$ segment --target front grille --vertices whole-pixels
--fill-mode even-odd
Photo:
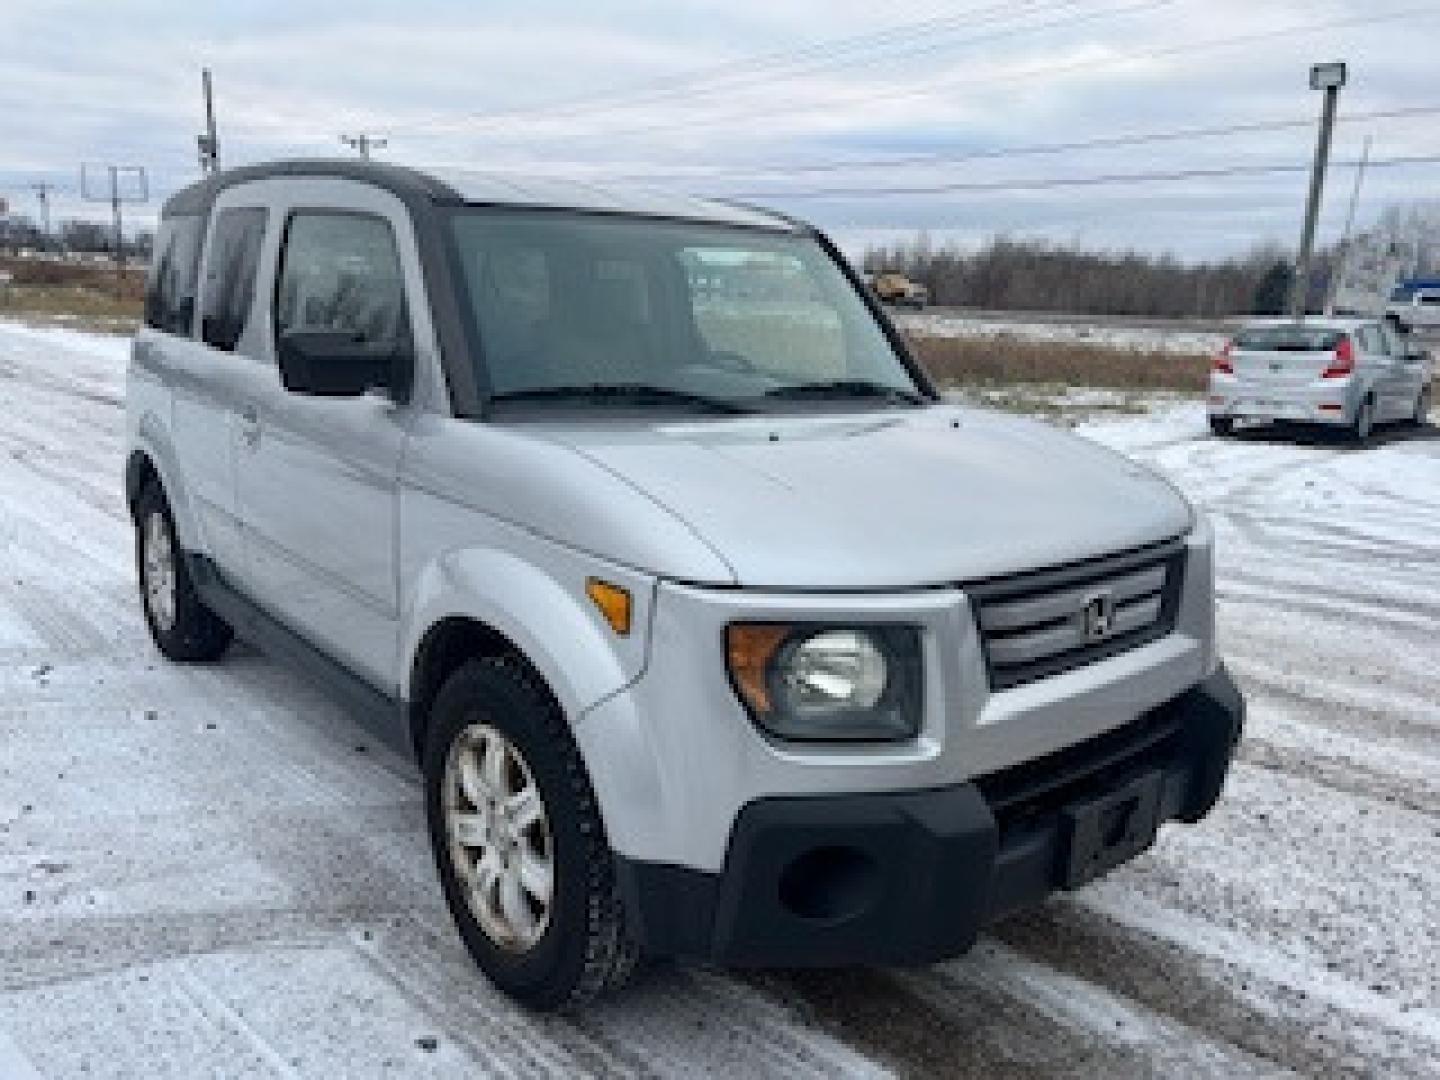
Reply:
[[[1178,540],[1069,566],[986,581],[964,587],[973,604],[984,649],[992,690],[1005,690],[1071,670],[1152,642],[1173,631],[1183,583],[1185,556],[1184,542]],[[1088,633],[1101,621],[1107,624],[1103,634]]]
[[[1178,758],[1181,722],[1170,710],[1160,708],[1133,722],[1087,741],[977,779],[976,784],[996,818],[1003,840],[1015,830],[1044,824],[1069,803],[1109,790],[1148,768],[1166,768]]]

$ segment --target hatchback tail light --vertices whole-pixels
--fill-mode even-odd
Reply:
[[[1234,375],[1234,370],[1231,357],[1233,349],[1233,341],[1227,341],[1220,352],[1214,359],[1212,365],[1212,372],[1221,374]]]
[[[1336,344],[1333,358],[1329,365],[1320,376],[1327,379],[1336,378],[1345,378],[1353,374],[1355,365],[1355,355],[1353,343],[1349,336],[1341,336]]]

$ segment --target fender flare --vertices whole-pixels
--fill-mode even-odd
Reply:
[[[176,532],[182,549],[191,553],[206,553],[208,549],[184,487],[174,448],[162,423],[153,413],[146,413],[140,418],[125,467],[124,480],[127,507],[133,508],[148,468],[158,478],[175,523]]]
[[[616,638],[582,597],[573,596],[550,572],[511,553],[497,549],[461,549],[444,554],[419,574],[400,639],[400,698],[412,700],[417,665],[431,631],[450,620],[461,619],[476,623],[507,641],[541,676],[573,726],[588,710],[634,683],[643,671],[647,641],[631,642],[629,658],[621,655]],[[645,579],[645,594],[635,595],[638,632],[648,640],[648,619],[654,584]],[[624,584],[635,594],[638,574]]]

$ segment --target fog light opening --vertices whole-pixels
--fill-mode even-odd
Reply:
[[[787,910],[803,919],[830,922],[844,921],[862,914],[872,907],[879,895],[881,882],[879,867],[871,856],[857,848],[832,846],[812,849],[792,861],[781,874],[779,881],[779,900]]]

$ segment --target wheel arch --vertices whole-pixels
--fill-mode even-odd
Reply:
[[[440,689],[453,673],[469,660],[504,657],[522,666],[535,677],[538,686],[553,699],[554,695],[548,682],[520,648],[501,632],[482,620],[466,615],[451,615],[442,618],[429,628],[416,646],[409,668],[406,714],[411,742],[418,761],[423,752],[430,712]]]
[[[616,636],[584,593],[587,570],[572,564],[572,557],[534,561],[499,549],[472,549],[448,553],[420,574],[410,605],[409,629],[402,633],[400,693],[412,743],[422,753],[430,709],[437,691],[453,671],[468,659],[504,655],[524,666],[557,704],[572,725],[597,704],[637,680],[645,664],[653,584],[637,575],[606,572],[605,576],[630,590],[635,602],[634,631],[627,637]]]
[[[173,448],[162,424],[153,414],[146,413],[138,423],[124,467],[124,489],[127,509],[133,521],[137,500],[147,483],[158,483],[170,510],[182,548],[188,552],[204,553],[208,550],[186,494]]]
[[[133,521],[135,517],[138,501],[143,490],[152,482],[164,487],[159,471],[150,456],[145,450],[137,448],[132,450],[126,462],[124,480],[126,505]]]

